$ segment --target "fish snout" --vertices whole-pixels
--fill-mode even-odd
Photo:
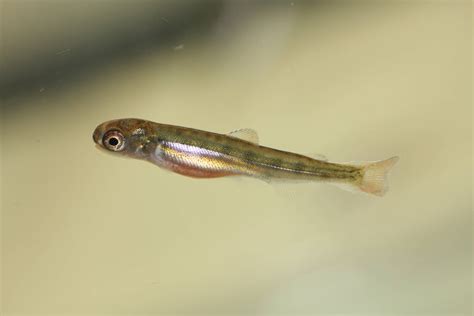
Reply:
[[[94,141],[96,144],[100,144],[101,133],[99,129],[100,128],[96,128],[94,131],[92,136]]]

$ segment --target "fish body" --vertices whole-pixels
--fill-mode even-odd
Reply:
[[[338,184],[376,195],[383,195],[387,189],[386,180],[386,175],[398,158],[394,157],[383,161],[361,164],[345,164],[329,162],[290,152],[275,149],[259,145],[255,131],[247,129],[240,130],[227,134],[222,134],[178,126],[157,123],[139,119],[120,119],[106,122],[98,126],[93,133],[93,139],[98,146],[112,152],[134,158],[148,161],[161,167],[183,175],[198,178],[212,178],[230,176],[249,176],[268,181],[277,180],[320,181]]]

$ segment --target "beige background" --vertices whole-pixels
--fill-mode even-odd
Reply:
[[[472,311],[472,98],[471,2],[467,1],[392,1],[320,3],[282,1],[266,5],[247,2],[134,2],[101,2],[2,1],[2,9],[2,227],[2,315],[36,314],[263,315],[343,314],[354,315],[422,314],[469,315]],[[397,155],[401,158],[391,175],[391,191],[383,198],[355,195],[331,186],[306,184],[274,187],[252,179],[195,180],[168,173],[144,162],[114,158],[97,151],[91,139],[93,128],[102,121],[123,117],[137,117],[224,133],[234,129],[248,127],[258,130],[262,144],[301,153],[322,153],[334,161],[375,160]]]

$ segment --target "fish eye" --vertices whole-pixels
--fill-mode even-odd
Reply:
[[[114,146],[118,145],[119,141],[116,137],[112,137],[108,139],[108,144],[112,146]]]
[[[124,149],[125,145],[125,139],[123,135],[123,134],[118,131],[114,130],[110,131],[108,131],[104,136],[102,142],[105,148],[112,151],[120,151]]]

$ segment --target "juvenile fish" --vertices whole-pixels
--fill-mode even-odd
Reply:
[[[96,144],[107,151],[137,159],[148,161],[161,167],[186,176],[198,178],[211,178],[240,175],[255,177],[266,181],[285,180],[321,181],[340,185],[347,188],[381,196],[388,190],[387,174],[399,158],[394,157],[381,161],[353,164],[332,163],[324,160],[320,160],[294,153],[279,150],[259,145],[256,132],[250,129],[244,129],[225,134],[221,134],[178,126],[162,124],[144,120],[131,118],[114,120],[102,123],[94,130],[93,139]]]

